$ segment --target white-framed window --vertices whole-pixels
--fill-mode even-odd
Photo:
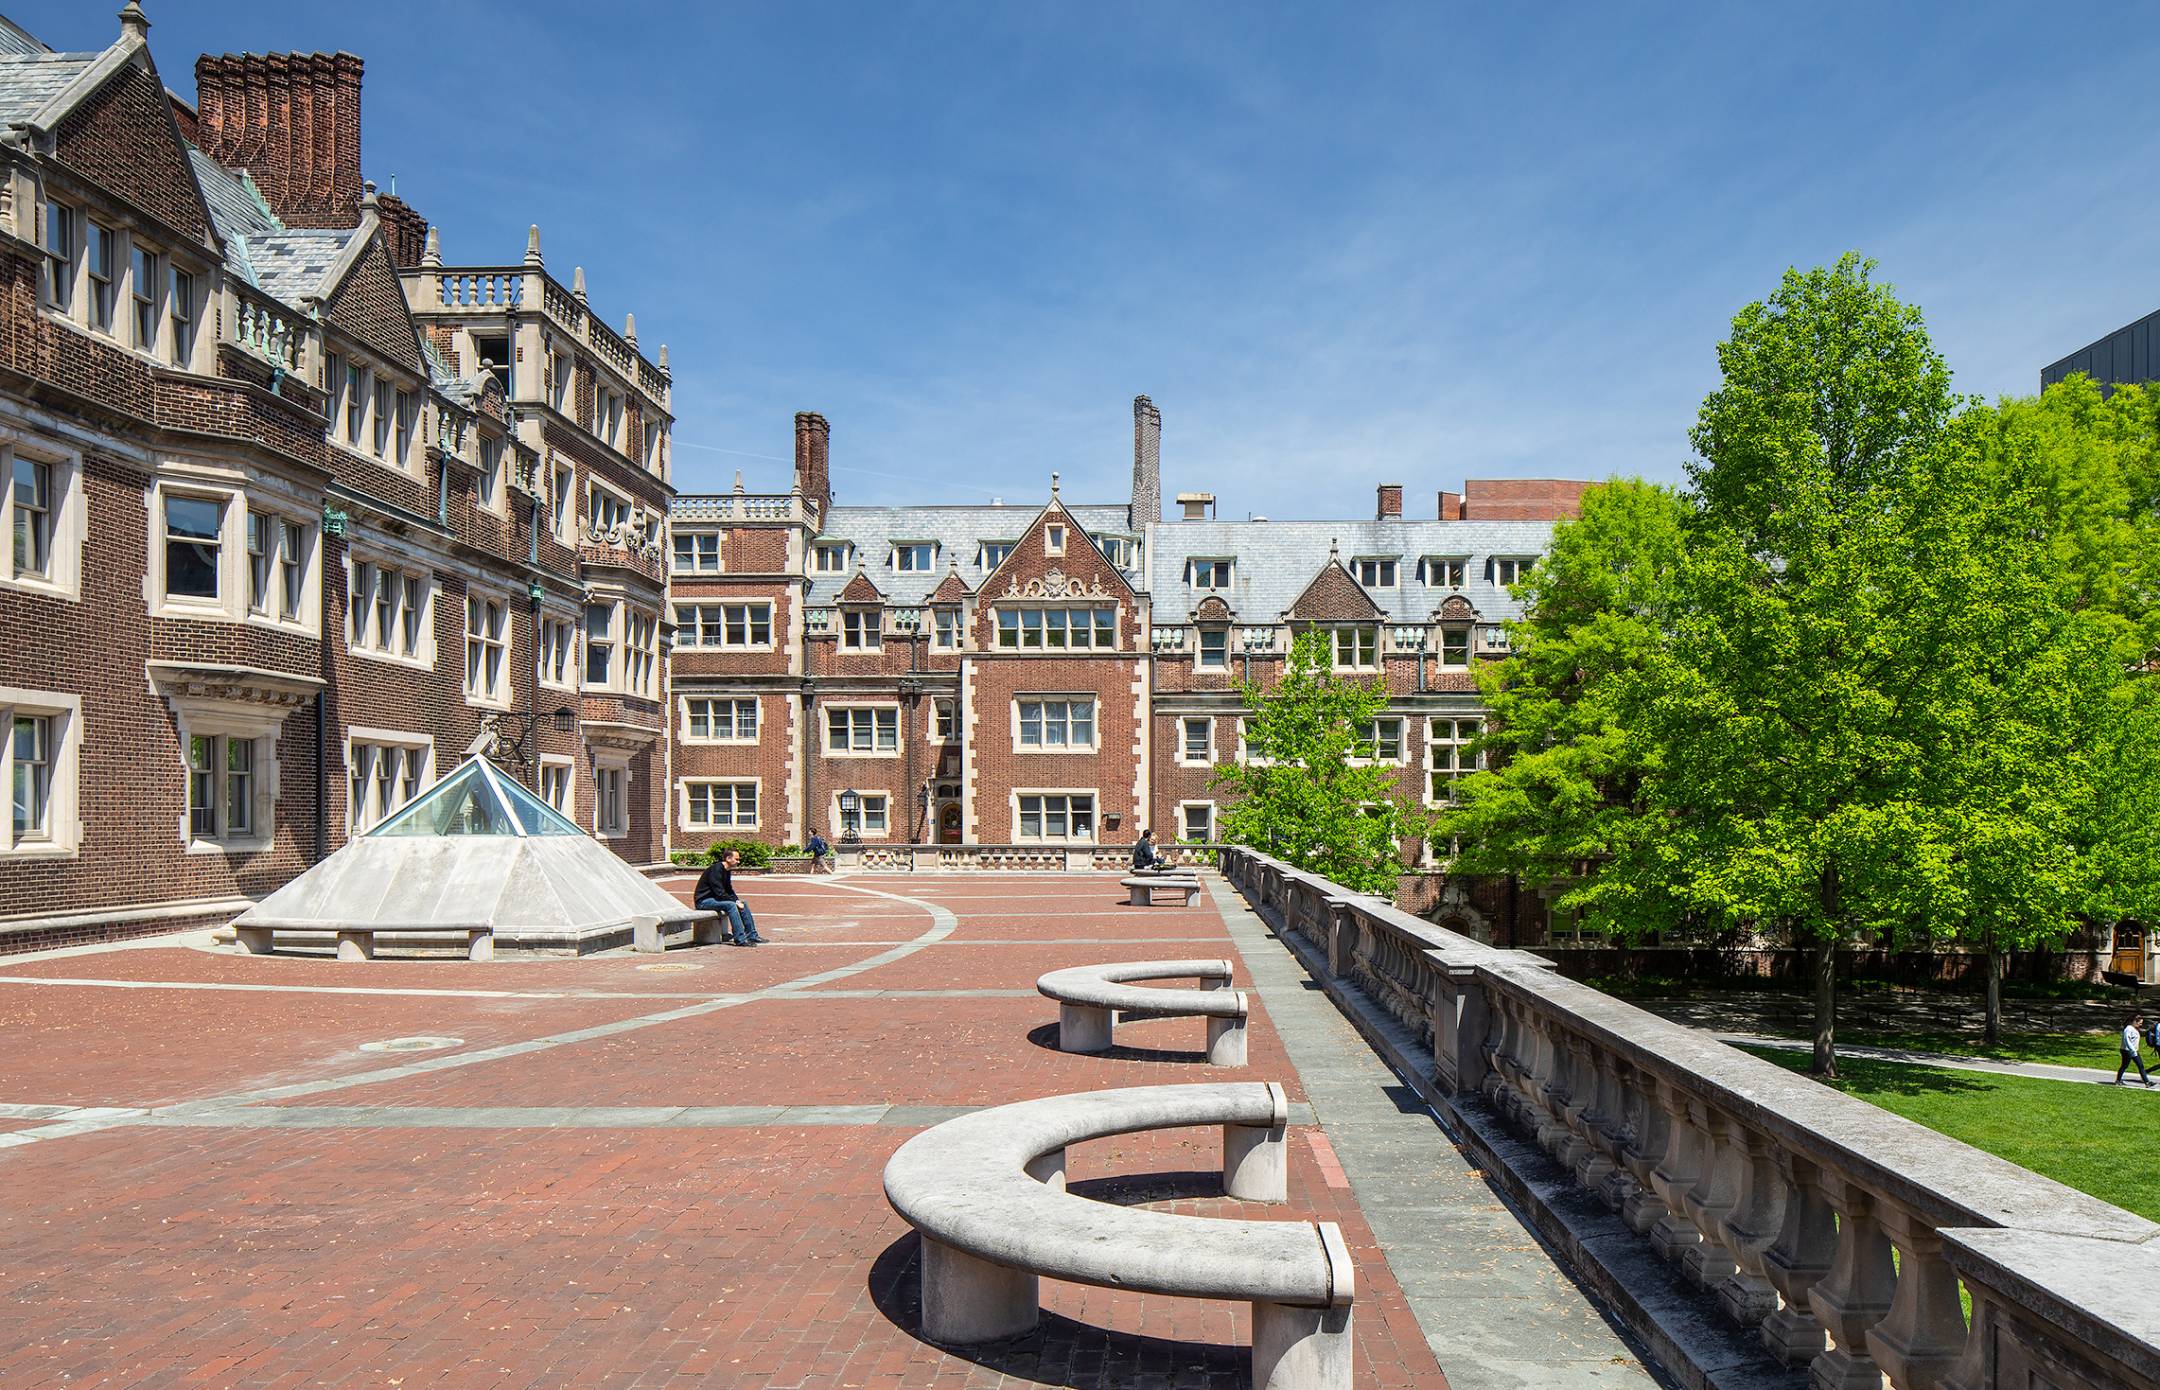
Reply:
[[[167,490],[161,496],[163,598],[166,604],[186,607],[221,608],[225,592],[225,525],[230,496]]]
[[[482,435],[478,442],[479,470],[476,491],[478,506],[499,513],[502,509],[506,491],[503,484],[505,452],[503,441]]]
[[[667,428],[654,417],[647,416],[643,432],[643,463],[647,472],[665,477],[666,456],[664,446]]]
[[[1360,585],[1367,588],[1393,588],[1397,586],[1399,565],[1397,557],[1360,557],[1353,560],[1353,573]]]
[[[1458,590],[1465,586],[1467,562],[1464,558],[1432,556],[1427,556],[1420,561],[1421,581],[1430,586]]]
[[[394,382],[377,374],[373,383],[373,415],[372,448],[377,457],[387,462],[395,463],[400,461],[392,448],[394,431],[397,425],[397,400],[400,393]]]
[[[6,822],[0,822],[0,859],[73,855],[80,845],[79,780],[82,705],[78,695],[0,688],[0,780],[9,788],[10,810]]]
[[[1482,719],[1434,716],[1428,719],[1427,778],[1427,805],[1438,806],[1452,801],[1456,779],[1483,768],[1483,754],[1472,747],[1482,732]]]
[[[1493,557],[1490,562],[1494,584],[1502,587],[1511,586],[1519,582],[1525,577],[1536,562],[1534,557]]]
[[[499,705],[508,704],[508,689],[505,677],[508,647],[508,602],[501,598],[487,593],[468,593],[467,602],[465,695],[469,702]]]
[[[838,574],[847,572],[851,547],[846,542],[818,542],[811,547],[810,564],[811,572],[817,574]]]
[[[633,514],[630,501],[595,481],[589,481],[587,492],[588,522],[594,533],[605,533],[628,525]]]
[[[4,491],[0,491],[0,514],[10,540],[0,559],[0,583],[68,598],[79,598],[86,509],[80,485],[79,455],[29,446],[0,436],[0,480],[4,480]]]
[[[1067,529],[1063,524],[1052,523],[1045,527],[1045,554],[1049,557],[1062,557],[1065,552]]]
[[[348,834],[360,834],[411,801],[432,782],[432,738],[399,732],[356,728],[347,731],[346,764],[348,784]]]
[[[982,542],[979,548],[978,567],[980,571],[987,573],[997,568],[1011,552],[1014,543],[1009,541]]]
[[[847,608],[840,613],[840,646],[845,650],[877,651],[882,649],[882,609]]]
[[[355,449],[360,448],[365,434],[365,426],[371,392],[371,374],[361,365],[348,363],[346,367],[345,383],[343,395],[345,422],[345,442]]]
[[[826,706],[827,753],[840,756],[891,756],[899,751],[898,706],[882,705],[878,706]]]
[[[690,830],[754,830],[758,828],[759,783],[753,780],[731,781],[686,778],[681,780],[683,825]]]
[[[625,636],[624,693],[648,699],[653,698],[656,690],[658,643],[658,618],[653,612],[626,605]]]
[[[1023,697],[1016,700],[1015,746],[1018,751],[1028,752],[1086,750],[1096,747],[1096,701],[1091,697],[1060,697]]]
[[[754,697],[712,697],[694,696],[683,698],[683,736],[687,741],[755,743],[758,737],[760,724],[760,702]]]
[[[957,701],[952,698],[939,697],[932,700],[933,737],[939,742],[952,742],[958,739]]]
[[[605,386],[597,386],[595,393],[594,434],[610,448],[620,448],[623,411],[623,396]]]
[[[570,464],[558,462],[550,466],[548,473],[548,493],[551,525],[557,541],[567,544],[574,538],[575,515],[573,502],[574,488],[574,469]]]
[[[324,368],[322,382],[325,400],[325,418],[330,428],[330,437],[336,439],[336,428],[344,404],[347,377],[343,359],[336,351],[324,351],[323,356]]]
[[[767,602],[744,603],[677,603],[674,608],[678,647],[686,648],[721,649],[770,649],[773,640],[772,605]]]
[[[556,411],[565,415],[570,415],[575,363],[571,354],[551,351],[548,356],[549,402]]]
[[[48,304],[64,313],[72,313],[77,280],[77,268],[81,255],[82,216],[79,210],[57,201],[49,201],[46,209],[45,232],[46,270],[45,285]]]
[[[251,615],[286,624],[299,624],[304,613],[313,558],[312,528],[306,524],[272,512],[252,508],[247,512],[246,535],[248,578],[248,610]]]
[[[1369,722],[1359,731],[1357,756],[1362,760],[1379,763],[1400,765],[1404,760],[1404,720],[1399,716],[1384,716]]]
[[[88,223],[88,234],[85,261],[89,279],[88,325],[99,332],[110,334],[114,331],[120,268],[118,234],[92,218]]]
[[[1230,559],[1210,558],[1194,558],[1187,561],[1187,581],[1190,588],[1197,590],[1226,590],[1232,587],[1233,573],[1233,563]]]
[[[1215,626],[1199,628],[1195,660],[1196,668],[1204,670],[1221,670],[1227,668],[1228,631],[1226,627]]]
[[[721,572],[721,536],[719,530],[687,530],[678,528],[672,532],[672,571],[678,574],[713,574]]]
[[[538,791],[542,800],[565,816],[574,820],[573,793],[574,761],[568,756],[543,754],[539,759]]]
[[[961,644],[962,632],[961,613],[957,607],[938,607],[933,609],[933,627],[932,650],[957,650]]]
[[[541,685],[567,689],[576,687],[579,673],[576,663],[576,625],[568,619],[557,616],[543,616],[540,621],[536,673]]]
[[[1379,629],[1375,626],[1357,626],[1353,627],[1339,627],[1332,630],[1333,665],[1338,671],[1379,669]]]
[[[606,688],[610,685],[614,672],[619,635],[617,629],[617,605],[612,602],[589,603],[585,609],[585,637],[584,682],[587,686]]]
[[[1440,630],[1439,656],[1441,668],[1458,669],[1466,668],[1470,661],[1471,627],[1467,624],[1444,624]]]
[[[863,792],[857,794],[857,807],[853,821],[853,830],[858,837],[868,839],[884,838],[890,834],[890,797],[884,792]],[[844,834],[850,822],[840,811],[839,794],[835,793],[831,801],[831,824],[842,827]]]
[[[1095,799],[1093,792],[1029,792],[1015,794],[1015,839],[1021,842],[1090,842],[1094,839]]]
[[[1106,559],[1119,570],[1131,570],[1135,567],[1137,556],[1137,542],[1131,538],[1111,535],[1095,535],[1094,540]]]
[[[188,774],[187,823],[189,841],[207,847],[253,847],[267,842],[270,836],[269,814],[261,802],[268,799],[269,771],[266,747],[272,739],[225,733],[190,733],[185,746]]]
[[[348,553],[348,648],[354,652],[433,666],[435,658],[432,613],[434,586],[431,576],[402,570],[363,555]]]
[[[1213,740],[1214,719],[1206,716],[1187,716],[1180,719],[1177,759],[1180,765],[1191,766],[1211,765],[1214,761]]]
[[[595,835],[601,838],[618,838],[627,834],[629,829],[629,796],[630,774],[626,764],[601,763],[594,767],[595,793]]]
[[[1216,808],[1213,802],[1180,802],[1179,811],[1180,816],[1179,837],[1182,841],[1196,843],[1212,843],[1215,839],[1215,820]]]
[[[133,244],[131,258],[130,297],[133,313],[133,345],[141,352],[154,354],[157,350],[161,318],[158,301],[162,282],[160,258],[154,249],[137,241]]]
[[[199,276],[173,265],[169,271],[169,285],[167,303],[170,337],[167,345],[170,361],[175,367],[186,368],[192,362],[195,346],[199,308]]]
[[[937,547],[934,542],[911,542],[897,542],[893,548],[891,562],[894,569],[900,572],[927,572],[934,568]]]
[[[1111,650],[1117,646],[1116,608],[1107,606],[1075,608],[1005,607],[997,608],[998,646],[1003,649],[1034,650],[1090,649]]]

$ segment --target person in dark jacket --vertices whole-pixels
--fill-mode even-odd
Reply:
[[[758,933],[752,910],[738,896],[732,882],[732,871],[740,862],[739,852],[731,849],[710,864],[700,877],[693,894],[694,907],[717,912],[730,924],[730,943],[739,946],[761,945],[765,939]]]
[[[806,845],[806,849],[812,859],[812,872],[830,872],[836,869],[836,856],[820,832],[813,830]]]
[[[1143,829],[1132,854],[1131,866],[1134,873],[1157,873],[1162,867],[1162,862],[1156,850],[1151,829]]]

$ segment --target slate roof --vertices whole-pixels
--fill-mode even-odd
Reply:
[[[29,121],[102,55],[98,53],[55,53],[44,51],[21,51],[19,45],[0,44],[0,124]]]
[[[977,588],[985,572],[978,563],[979,547],[984,541],[1015,542],[1042,509],[1036,505],[994,506],[833,507],[817,541],[847,540],[855,549],[846,573],[811,575],[809,606],[830,606],[858,567],[872,577],[890,605],[923,606],[956,560],[962,577]],[[1069,506],[1074,518],[1091,534],[1133,535],[1126,504]],[[934,542],[939,548],[927,572],[897,572],[891,565],[891,546],[899,541]]]
[[[1233,560],[1232,588],[1223,595],[1241,622],[1277,622],[1326,566],[1332,544],[1346,565],[1359,557],[1399,557],[1397,587],[1367,591],[1390,622],[1425,622],[1454,590],[1422,584],[1417,563],[1425,555],[1468,559],[1465,586],[1460,590],[1486,622],[1518,618],[1522,606],[1491,580],[1491,557],[1538,557],[1549,547],[1553,526],[1548,522],[1337,521],[1171,521],[1154,527],[1150,567],[1153,619],[1158,624],[1182,624],[1213,591],[1191,589],[1186,582],[1186,561],[1194,557]]]
[[[188,154],[213,223],[225,248],[225,262],[230,271],[245,282],[262,289],[253,257],[253,247],[267,237],[285,231],[284,225],[263,199],[247,174],[230,170],[191,145]]]
[[[0,54],[11,55],[39,55],[51,53],[50,49],[21,26],[4,16],[0,16]]]
[[[298,308],[304,298],[324,292],[324,277],[357,232],[356,228],[336,229],[292,229],[265,235],[250,246],[250,258],[255,269],[257,286],[286,305]]]

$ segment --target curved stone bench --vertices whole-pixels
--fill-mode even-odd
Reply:
[[[1252,1385],[1258,1390],[1349,1390],[1352,1383],[1351,1307],[1355,1273],[1337,1224],[1193,1217],[1091,1201],[1065,1191],[1066,1149],[1072,1144],[1142,1131],[1221,1124],[1224,1130],[1224,1188],[1242,1200],[1279,1201],[1286,1199],[1286,1097],[1275,1083],[1214,1083],[1118,1089],[1045,1098],[981,1110],[927,1129],[903,1144],[883,1170],[887,1201],[921,1234],[920,1296],[923,1333],[933,1341],[962,1345],[1022,1335],[1038,1324],[1040,1277],[1173,1296],[1252,1303]]]
[[[1227,959],[1130,962],[1074,967],[1046,973],[1037,980],[1037,991],[1060,1004],[1059,1049],[1070,1053],[1098,1053],[1112,1047],[1114,1017],[1206,1017],[1209,1064],[1241,1067],[1247,1060],[1246,1027],[1248,1008],[1245,994],[1224,988],[1232,976],[1232,965]],[[1171,989],[1133,986],[1131,980],[1200,978],[1199,989]]]
[[[1159,894],[1165,902],[1174,894],[1177,906],[1190,906],[1200,891],[1198,878],[1178,875],[1151,876],[1147,875],[1136,875],[1121,879],[1121,886],[1128,891],[1128,905],[1147,906],[1155,905]]]

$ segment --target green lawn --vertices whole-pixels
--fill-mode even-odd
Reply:
[[[1835,1087],[1928,1127],[2152,1219],[2160,1221],[2160,1184],[2154,1178],[2155,1136],[2160,1133],[2160,1098],[2135,1087],[2121,1089],[1841,1057]],[[1745,1049],[1789,1069],[1805,1072],[1809,1059],[1804,1051]]]
[[[1977,1032],[1941,1031],[1886,1031],[1848,1030],[1840,1028],[1837,1037],[1838,1043],[1899,1048],[2012,1062],[2073,1066],[2113,1071],[2119,1052],[2119,1031],[2017,1033],[2006,1030],[1999,1043],[1990,1047]]]

